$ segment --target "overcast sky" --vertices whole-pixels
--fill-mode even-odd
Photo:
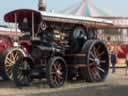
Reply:
[[[114,15],[119,16],[128,16],[128,0],[89,0],[98,7],[102,9],[102,8],[114,16]],[[7,14],[7,12],[15,9],[24,8],[37,9],[38,1],[39,0],[1,0],[0,5],[0,24],[3,24],[3,17],[6,12]],[[54,10],[56,11],[61,10],[68,7],[73,4],[77,2],[83,1],[81,0],[44,0],[46,1],[48,10]]]

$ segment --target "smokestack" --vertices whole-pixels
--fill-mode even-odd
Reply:
[[[38,9],[38,10],[42,11],[46,11],[46,7],[45,0],[39,0]]]

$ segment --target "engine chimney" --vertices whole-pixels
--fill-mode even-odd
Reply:
[[[46,11],[46,7],[45,0],[39,0],[38,9],[38,10],[42,11]]]

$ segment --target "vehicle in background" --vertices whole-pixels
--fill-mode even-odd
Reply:
[[[5,26],[7,25],[0,25],[0,76],[5,80],[12,79],[12,67],[15,62],[15,60],[19,57],[16,57],[22,54],[23,54],[18,48],[17,49],[15,45],[19,42],[17,42],[19,37],[22,36],[21,32],[18,28],[16,31],[16,28]],[[11,48],[14,47],[15,47],[15,50]]]

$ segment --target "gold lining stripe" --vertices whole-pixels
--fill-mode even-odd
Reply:
[[[68,57],[69,56],[73,57],[71,56],[86,56],[86,54],[68,54],[64,55]]]

